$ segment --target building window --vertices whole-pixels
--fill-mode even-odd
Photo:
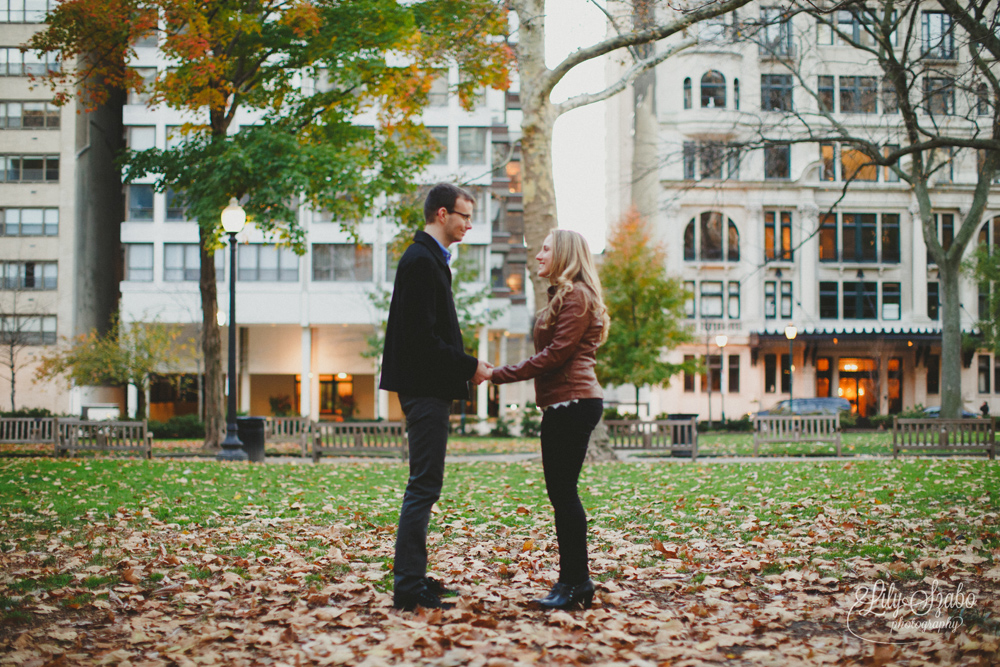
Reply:
[[[126,138],[128,149],[135,151],[142,151],[155,148],[156,144],[155,138],[156,134],[154,126],[131,126],[127,128]]]
[[[695,250],[695,227],[699,229],[700,259],[708,261],[721,261],[724,257],[727,261],[738,262],[740,258],[739,239],[739,232],[733,220],[727,219],[727,226],[723,228],[723,215],[719,212],[711,211],[700,214],[700,224],[696,226],[696,219],[692,219],[685,228],[684,243],[684,254],[685,260],[694,260],[696,255]]]
[[[710,381],[711,385],[711,391],[716,392],[721,392],[721,371],[722,359],[721,355],[707,355],[706,363],[708,376],[704,373],[701,374],[701,391],[704,393],[708,391]]]
[[[864,214],[844,213],[841,217],[842,224],[843,256],[843,261],[866,262],[877,262],[877,216],[873,214]]]
[[[0,157],[5,168],[0,171],[0,182],[58,182],[60,158],[56,155],[7,155]]]
[[[991,368],[992,364],[990,355],[981,353],[978,357],[978,393],[983,394],[987,394],[991,393]]]
[[[846,181],[869,181],[874,182],[878,180],[878,166],[865,152],[860,149],[844,145],[840,149],[841,178]]]
[[[781,317],[785,319],[791,318],[793,315],[793,289],[791,281],[781,281]]]
[[[891,78],[885,76],[882,80],[882,92],[881,97],[883,114],[895,114],[899,112],[899,97],[895,86]]]
[[[126,189],[126,221],[139,221],[141,222],[152,221],[154,216],[154,191],[152,185],[128,185]]]
[[[837,236],[837,215],[830,213],[821,215],[819,235],[819,258],[821,262],[837,262],[839,258]]]
[[[198,244],[181,244],[169,243],[164,245],[164,259],[163,280],[167,282],[190,281],[198,281],[200,277],[200,249]]]
[[[700,296],[701,316],[705,318],[719,318],[723,317],[723,283],[720,281],[702,281],[700,287]]]
[[[777,373],[776,354],[764,354],[764,369],[765,393],[776,393],[776,379]]]
[[[684,175],[684,180],[713,179],[739,179],[740,150],[739,146],[716,142],[685,142],[683,147]]]
[[[60,109],[53,104],[44,102],[12,102],[0,102],[0,129],[58,129],[60,125]]]
[[[790,178],[790,146],[787,144],[772,144],[764,147],[764,154],[765,180],[784,180]]]
[[[877,81],[876,77],[854,76],[840,76],[839,80],[840,88],[840,113],[876,114],[877,101]]]
[[[976,111],[977,115],[984,116],[990,115],[990,97],[988,85],[982,82],[976,89]]]
[[[695,281],[684,281],[685,299],[685,314],[686,318],[691,319],[695,318],[696,313],[695,302]]]
[[[793,107],[793,80],[791,75],[777,74],[764,74],[761,78],[761,97],[762,111],[791,111]]]
[[[839,319],[839,298],[838,300],[839,287],[837,282],[820,282],[819,287],[819,307],[821,319]]]
[[[61,66],[56,53],[40,54],[36,51],[29,51],[22,53],[19,47],[0,47],[0,77],[7,76],[15,77],[26,76],[41,76],[49,72],[60,72]]]
[[[430,88],[427,94],[428,107],[448,107],[449,98],[448,69],[442,69],[437,71],[435,78],[431,82]]]
[[[692,81],[690,77],[686,77],[683,82],[683,109],[692,109]]]
[[[26,345],[51,345],[56,343],[56,316],[32,315],[1,315],[0,320],[0,342],[9,344],[14,343]]]
[[[843,319],[877,319],[877,282],[860,281],[858,282],[843,282]]]
[[[939,282],[935,281],[927,283],[927,312],[929,319],[936,321],[939,320],[940,305],[939,290]]]
[[[740,83],[738,78],[734,78],[733,83],[734,110],[740,110]]]
[[[900,216],[897,214],[891,214],[883,213],[881,216],[881,238],[882,262],[887,263],[898,263],[901,261],[900,242]]]
[[[131,105],[142,105],[146,104],[150,101],[152,93],[152,89],[157,77],[157,71],[155,67],[142,67],[133,69],[141,79],[138,90],[133,89],[128,91],[127,103]]]
[[[6,290],[53,290],[57,289],[58,266],[56,262],[29,262],[0,262],[0,280],[2,280],[2,288]]]
[[[927,374],[926,393],[930,395],[936,395],[940,393],[940,360],[939,355],[928,355],[926,362]]]
[[[830,75],[820,75],[818,79],[817,94],[820,111],[823,111],[831,113],[835,112],[834,100],[835,98],[835,88],[834,77]]]
[[[685,370],[683,375],[684,381],[684,392],[695,392],[695,374],[688,370]],[[686,366],[690,366],[695,362],[695,355],[684,355],[684,361]]]
[[[927,76],[924,80],[924,107],[927,114],[934,115],[952,115],[955,110],[955,92],[953,79]]]
[[[125,256],[125,280],[135,282],[153,282],[153,271],[154,267],[153,254],[153,244],[137,243],[123,244]]]
[[[59,215],[59,208],[8,208],[0,210],[0,233],[4,236],[54,236],[58,235]]]
[[[936,59],[951,60],[955,58],[955,47],[951,16],[945,12],[926,11],[922,12],[922,35],[923,53],[925,57]]]
[[[242,281],[273,282],[298,282],[298,274],[299,258],[291,248],[260,244],[243,245],[238,250],[238,267],[237,280]]]
[[[726,104],[726,81],[724,76],[720,72],[712,70],[706,73],[702,76],[701,83],[701,106],[704,108],[725,108]]]
[[[55,7],[57,0],[0,0],[0,23],[45,23],[46,13]]]
[[[836,144],[830,143],[820,143],[820,154],[822,165],[821,179],[824,181],[836,181]]]
[[[791,235],[792,215],[791,211],[765,211],[764,215],[765,233],[765,261],[793,261],[792,239]]]
[[[816,359],[816,397],[830,397],[832,384],[832,366],[830,357],[820,357]]]
[[[882,285],[882,320],[901,320],[901,284],[897,282],[884,282]]]
[[[438,145],[437,151],[434,156],[430,164],[435,165],[448,165],[448,127],[428,127],[427,129],[432,139],[436,141]]]
[[[730,355],[728,359],[728,367],[727,371],[728,383],[728,389],[729,393],[739,393],[740,389],[740,355]]]
[[[314,244],[312,248],[313,281],[359,282],[370,282],[373,278],[373,257],[372,246],[367,244]]]
[[[738,281],[729,281],[728,286],[727,315],[731,319],[739,319],[741,311],[740,284]]]
[[[793,47],[791,27],[782,7],[761,7],[761,30],[759,46],[759,55],[780,57],[791,56],[793,52]]]
[[[166,207],[166,222],[178,222],[187,220],[187,210],[180,196],[172,189],[168,188],[165,193]]]
[[[900,178],[896,170],[891,166],[885,166],[883,169],[883,180],[888,183],[895,182],[899,182]],[[899,146],[894,144],[890,144],[883,147],[883,155],[887,157],[894,152],[899,150]]]
[[[773,281],[765,281],[764,286],[764,315],[766,319],[775,319],[777,316],[777,282]]]
[[[482,165],[486,164],[486,159],[487,129],[478,127],[465,127],[459,129],[459,165]]]

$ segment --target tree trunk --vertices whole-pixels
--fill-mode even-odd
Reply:
[[[10,378],[11,386],[10,390],[11,406],[11,412],[16,412],[15,395],[16,365],[16,351],[13,342],[8,345],[9,358]]]
[[[135,419],[138,421],[142,421],[147,418],[146,411],[146,388],[141,384],[136,384],[137,395]]]
[[[959,261],[946,261],[938,265],[941,294],[942,351],[941,356],[941,407],[940,414],[942,418],[960,418],[963,404],[961,386],[962,354],[961,307],[959,288],[960,284],[961,266]]]
[[[203,384],[204,398],[205,449],[214,450],[219,448],[224,428],[223,417],[223,385],[221,355],[221,333],[217,318],[218,307],[216,273],[213,253],[206,250],[206,244],[209,240],[204,229],[200,227],[200,252],[201,256],[200,285],[203,318],[201,336],[202,350],[205,366],[204,380]],[[230,267],[230,271],[235,271],[236,267]]]

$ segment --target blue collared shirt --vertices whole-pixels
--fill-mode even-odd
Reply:
[[[440,248],[444,256],[446,263],[450,263],[451,254],[447,248],[437,240],[434,236],[429,234],[435,241]]]

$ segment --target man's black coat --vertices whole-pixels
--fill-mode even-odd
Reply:
[[[469,397],[468,383],[477,369],[478,359],[465,353],[452,292],[452,274],[436,241],[424,231],[418,231],[399,261],[389,313],[384,348],[380,388],[406,395],[447,399],[465,399]]]

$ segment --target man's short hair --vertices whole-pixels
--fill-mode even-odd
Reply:
[[[450,183],[440,183],[432,187],[425,200],[424,209],[425,223],[429,223],[433,221],[438,210],[443,207],[450,211],[454,209],[456,201],[460,198],[467,200],[475,205],[475,199],[473,195],[462,188]]]

